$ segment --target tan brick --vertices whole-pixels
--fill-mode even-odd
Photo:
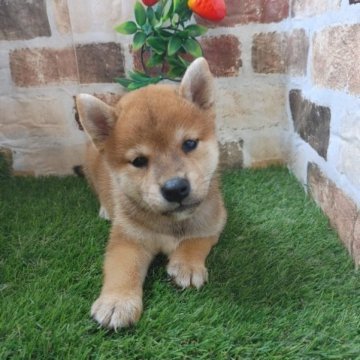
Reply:
[[[67,0],[55,0],[53,1],[54,7],[54,11],[56,24],[58,31],[62,34],[69,34],[71,31],[71,25],[68,6],[67,4]]]
[[[68,2],[70,17],[72,21],[73,33],[106,32],[114,32],[114,26],[130,18],[133,14],[133,8],[134,0],[100,0],[75,0],[77,1],[70,0]]]
[[[27,1],[21,0],[12,0],[8,1],[0,1],[0,40],[23,40],[30,39],[41,36],[50,36],[51,34],[50,26],[48,21],[45,0],[39,0]]]
[[[270,159],[253,161],[251,164],[251,168],[258,169],[269,168],[267,167],[274,166],[285,166],[286,164],[286,163],[285,159],[282,159],[277,158],[273,159]]]
[[[221,21],[216,23],[204,20],[198,17],[197,16],[197,21],[211,27],[217,27],[221,26],[230,27],[240,24],[245,24],[253,22],[262,23],[267,23],[278,22],[288,17],[289,11],[289,0],[245,0],[241,1],[237,0],[225,0],[227,11],[227,16]]]
[[[10,66],[12,79],[17,86],[25,87],[34,86],[39,86],[51,84],[66,83],[73,83],[77,82],[77,73],[75,55],[74,50],[71,48],[57,49],[45,48],[26,48],[14,50],[10,54]]]
[[[315,0],[292,0],[291,13],[292,17],[302,17],[313,16],[321,14],[327,11],[332,11],[340,9],[341,0],[321,0],[323,1]]]
[[[76,45],[76,53],[78,64],[78,68],[80,80],[80,83],[84,84],[93,83],[112,83],[116,77],[120,77],[124,75],[124,54],[121,45],[116,43],[111,42],[109,43],[97,43],[81,45]]]
[[[64,115],[64,109],[66,105],[63,101],[55,96],[33,97],[24,96],[10,97],[1,96],[0,99],[0,108],[2,109],[0,133],[0,137],[6,139],[9,144],[15,141],[20,141],[29,144],[32,142],[38,142],[41,138],[46,139],[50,137],[61,137],[68,136],[70,131],[67,127]]]
[[[218,77],[225,77],[234,76],[238,75],[240,67],[242,66],[240,47],[240,43],[238,39],[234,36],[230,35],[220,35],[222,36],[203,38],[201,41],[201,45],[203,49],[204,57],[208,60],[211,72]]]
[[[48,146],[44,145],[37,148],[25,148],[17,150],[14,160],[14,175],[30,175],[34,176],[47,175],[65,175],[74,174],[73,167],[84,163],[84,151],[85,147],[84,144],[72,144],[68,141],[64,141],[63,143],[59,143]]]
[[[242,83],[235,78],[224,78],[217,81],[216,102],[216,107],[219,123],[222,127],[230,129],[230,132],[248,130],[260,130],[267,127],[278,127],[287,128],[288,120],[285,112],[286,98],[284,89],[282,84],[265,84],[261,82]]]
[[[339,138],[339,153],[337,159],[337,169],[340,173],[345,175],[350,182],[358,189],[360,189],[360,168],[359,164],[360,154],[360,112],[358,107],[352,110],[354,111],[347,110],[340,119]]]
[[[312,70],[312,77],[315,84],[322,87],[343,90],[347,90],[351,93],[360,94],[360,63],[359,59],[360,49],[360,24],[355,25],[331,27],[319,32],[314,36],[313,43]]]
[[[247,159],[246,163],[253,168],[259,168],[277,164],[285,165],[288,154],[288,147],[286,143],[284,133],[278,128],[270,128],[265,130],[253,132],[250,136],[244,137],[244,154]]]
[[[252,65],[255,72],[260,73],[285,73],[293,75],[306,75],[307,60],[309,44],[308,39],[303,29],[298,29],[288,33],[280,33],[276,32],[268,33],[262,33],[254,35],[252,50]]]
[[[356,268],[359,268],[360,264],[360,214],[358,214],[358,216],[354,226],[354,231],[353,238],[354,238],[352,251],[356,266]]]
[[[354,233],[355,223],[359,215],[359,211],[353,201],[348,196],[323,174],[317,165],[313,163],[309,163],[308,168],[308,184],[311,195],[328,217],[332,226],[337,230],[340,238],[348,250],[351,255],[353,251]]]

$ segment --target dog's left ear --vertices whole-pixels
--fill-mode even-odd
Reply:
[[[104,144],[114,127],[117,119],[117,116],[114,109],[92,95],[85,94],[81,94],[76,97],[77,110],[78,109],[80,121],[90,138],[98,150],[102,150]]]
[[[192,62],[186,71],[182,80],[179,91],[181,96],[194,103],[198,106],[203,109],[209,109],[213,106],[214,102],[214,92],[213,77],[210,71],[209,66],[205,58],[200,57],[202,58],[198,58]]]

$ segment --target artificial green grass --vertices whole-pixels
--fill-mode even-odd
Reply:
[[[96,200],[83,180],[78,178],[20,178],[0,177],[0,359],[353,359],[360,358],[360,281],[350,259],[319,209],[309,200],[296,180],[283,167],[263,170],[249,170],[229,172],[223,176],[223,188],[229,216],[227,225],[219,243],[212,251],[208,259],[210,282],[201,290],[179,290],[167,279],[164,258],[159,258],[151,268],[145,284],[143,317],[135,327],[115,333],[98,328],[89,315],[90,306],[99,294],[102,278],[101,271],[104,251],[109,229],[108,223],[97,217],[98,207]]]

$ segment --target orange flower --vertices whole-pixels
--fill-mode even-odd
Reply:
[[[208,20],[215,21],[220,21],[225,17],[226,13],[226,8],[224,0],[188,0],[188,5],[191,10],[201,17]]]

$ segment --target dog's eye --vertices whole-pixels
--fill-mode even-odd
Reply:
[[[198,140],[194,140],[190,139],[185,141],[184,141],[182,145],[182,150],[186,153],[195,150],[198,144]]]
[[[140,156],[136,158],[130,163],[134,166],[138,168],[141,168],[147,166],[148,162],[148,160],[147,158],[143,156]]]

